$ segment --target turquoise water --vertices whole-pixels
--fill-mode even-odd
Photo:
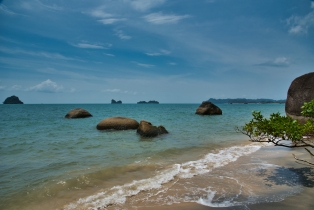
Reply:
[[[26,105],[0,105],[0,187],[0,209],[27,209],[34,209],[37,205],[45,203],[51,207],[51,201],[58,201],[54,209],[64,206],[69,202],[94,193],[98,190],[128,183],[133,180],[147,179],[163,168],[172,164],[181,164],[192,160],[196,160],[214,150],[239,144],[248,137],[235,132],[234,127],[242,125],[251,119],[251,111],[260,110],[266,116],[274,112],[284,113],[284,104],[216,104],[224,111],[222,116],[203,116],[195,115],[195,111],[199,104],[82,104]],[[120,131],[97,131],[96,126],[101,120],[115,116],[122,116],[132,118],[138,121],[146,120],[157,126],[162,124],[170,133],[153,138],[141,138],[134,130]],[[65,114],[75,108],[83,108],[90,112],[94,117],[82,119],[64,119]],[[69,199],[62,200],[65,196]]]

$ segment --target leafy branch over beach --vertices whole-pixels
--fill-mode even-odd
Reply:
[[[269,119],[265,118],[260,111],[253,111],[252,113],[253,119],[241,127],[235,127],[236,131],[240,132],[249,137],[251,142],[263,142],[272,143],[276,146],[280,146],[292,148],[297,147],[305,147],[305,150],[314,158],[314,154],[306,147],[314,148],[314,123],[313,119],[314,115],[314,98],[311,102],[305,103],[302,107],[302,115],[310,118],[303,124],[296,121],[298,120],[294,120],[289,116],[281,116],[280,113],[275,113],[271,114]],[[306,161],[308,160],[299,159],[294,155],[293,155],[296,160],[304,162],[314,166],[314,162]]]

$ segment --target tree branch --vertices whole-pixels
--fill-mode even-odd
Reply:
[[[311,165],[314,165],[314,163],[301,159],[297,158],[294,154],[292,154],[293,156],[296,160],[304,162]]]

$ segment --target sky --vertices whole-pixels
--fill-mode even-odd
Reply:
[[[133,0],[10,0],[0,0],[0,103],[12,95],[17,95],[25,104],[52,103],[110,103],[111,99],[120,100],[124,103],[135,103],[139,101],[157,100],[161,103],[200,103],[211,98],[257,98],[286,99],[288,89],[293,79],[306,73],[314,71],[314,1],[306,0]]]

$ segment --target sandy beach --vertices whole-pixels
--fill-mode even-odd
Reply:
[[[314,167],[297,162],[292,155],[293,153],[299,158],[310,160],[308,153],[302,148],[291,149],[287,148],[271,146],[267,146],[250,155],[241,157],[235,162],[213,171],[208,179],[204,176],[193,177],[193,185],[198,184],[202,187],[202,182],[217,179],[216,185],[227,190],[224,192],[216,195],[213,197],[223,194],[233,198],[242,196],[244,201],[246,196],[252,196],[252,194],[258,193],[265,196],[266,200],[256,203],[244,202],[234,206],[227,202],[221,203],[215,203],[211,201],[204,201],[203,205],[199,204],[202,201],[196,202],[183,202],[176,204],[156,205],[156,203],[148,199],[144,202],[142,198],[139,203],[137,196],[129,198],[125,205],[121,206],[113,206],[108,209],[146,209],[155,210],[164,209],[187,210],[192,209],[196,210],[217,209],[235,210],[242,209],[250,209],[254,210],[267,209],[314,209],[314,202],[312,197],[314,194]],[[193,190],[189,192],[180,187],[177,182],[167,189],[167,192],[158,198],[163,198],[172,197],[175,193],[179,196],[193,196],[186,193],[193,193]],[[237,182],[230,182],[223,178],[228,173],[233,175]],[[188,186],[190,183],[186,181],[185,186]],[[237,190],[241,187],[240,194]],[[231,195],[234,193],[239,195]],[[260,167],[263,165],[267,167]]]

